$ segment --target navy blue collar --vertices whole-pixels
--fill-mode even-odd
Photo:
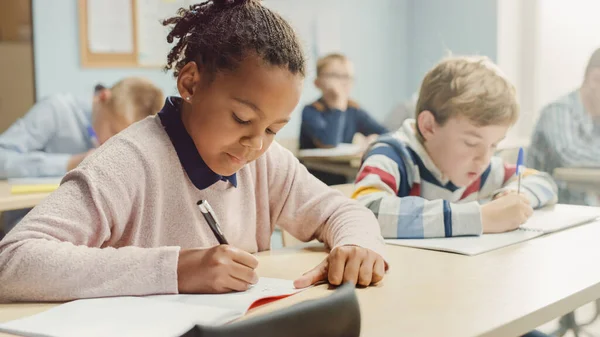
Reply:
[[[180,107],[182,103],[182,98],[170,96],[166,99],[164,107],[158,114],[162,124],[175,149],[182,166],[195,187],[201,190],[209,187],[221,180],[228,181],[235,187],[237,187],[236,173],[230,176],[222,176],[216,173],[209,168],[201,157],[191,137],[188,133],[182,121]]]

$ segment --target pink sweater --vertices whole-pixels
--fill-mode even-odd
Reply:
[[[368,248],[383,256],[384,245],[376,219],[370,211],[325,185],[309,174],[291,153],[275,142],[263,156],[237,172],[237,188],[227,181],[220,181],[203,190],[197,189],[189,179],[179,160],[174,148],[158,117],[149,117],[115,136],[74,170],[66,175],[59,189],[40,204],[0,242],[0,301],[61,301],[82,298],[125,295],[173,294],[178,292],[177,271],[178,253],[181,248],[210,247],[219,244],[195,204],[200,198],[209,200],[220,221],[225,236],[230,244],[252,253],[269,249],[274,226],[278,225],[305,242],[317,237],[331,248],[343,245],[356,245]]]

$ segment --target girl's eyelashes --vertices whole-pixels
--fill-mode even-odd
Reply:
[[[243,120],[240,118],[234,113],[232,113],[232,115],[235,121],[240,124],[245,125],[250,124],[250,121]]]
[[[247,125],[251,123],[251,121],[247,121],[240,118],[234,113],[232,113],[232,116],[234,120],[238,123],[242,125]],[[270,135],[276,135],[277,132],[275,132],[272,130],[268,128],[267,130],[266,128],[266,133]]]

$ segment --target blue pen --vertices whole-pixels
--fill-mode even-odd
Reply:
[[[92,126],[88,126],[87,129],[88,135],[94,147],[98,147],[99,146],[99,142],[96,134]]]
[[[523,156],[524,158],[523,151],[523,147],[519,148],[519,149],[516,167],[516,174],[518,177],[518,194],[520,194],[521,179],[523,167]]]

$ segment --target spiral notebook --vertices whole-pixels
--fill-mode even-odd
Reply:
[[[556,204],[558,205],[548,207],[535,211],[532,217],[524,224],[514,231],[498,234],[485,234],[481,236],[475,236],[444,238],[422,239],[387,239],[386,243],[393,245],[405,246],[460,254],[472,256],[522,242],[547,234],[559,231],[593,221],[600,217],[600,208],[594,207]]]

